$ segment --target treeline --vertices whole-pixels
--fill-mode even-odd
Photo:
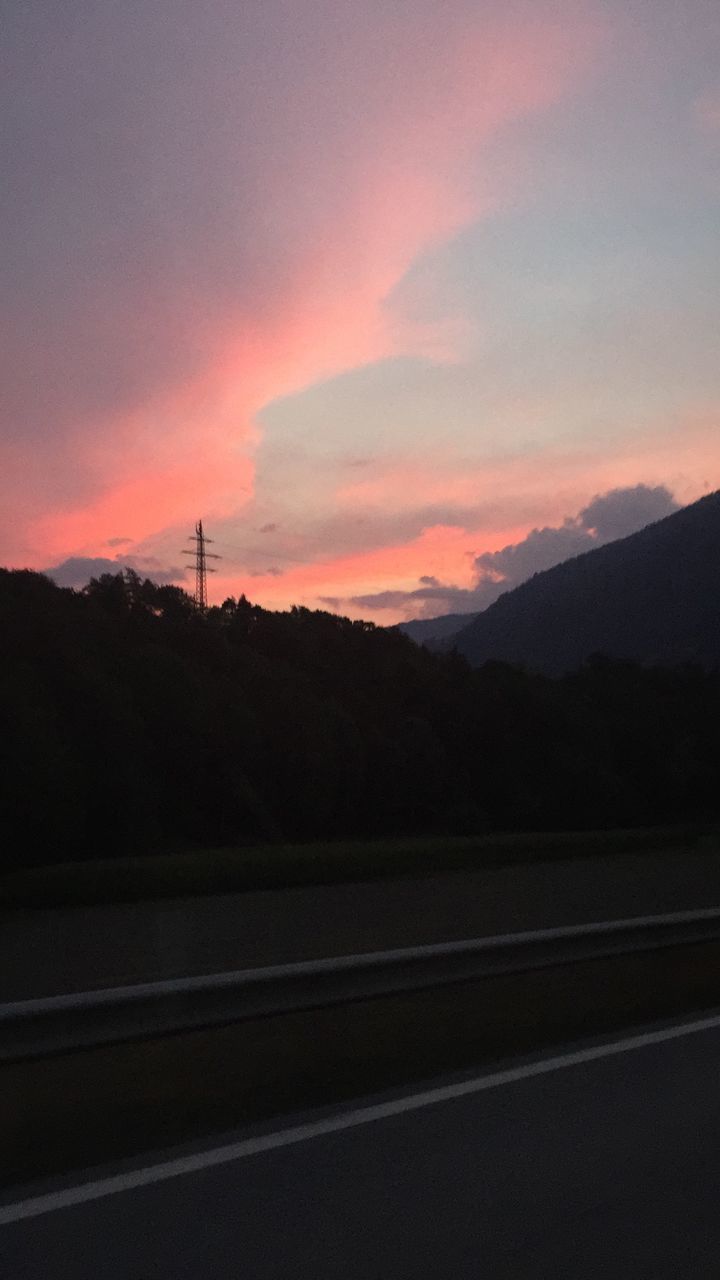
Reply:
[[[59,588],[37,573],[0,571],[2,758],[0,765],[5,867],[163,848],[418,833],[470,833],[496,829],[565,829],[715,820],[720,816],[720,675],[697,668],[660,669],[596,658],[563,679],[551,679],[493,662],[473,671],[458,655],[432,655],[398,632],[303,608],[276,614],[235,598],[201,616],[186,593],[124,573],[95,580],[82,593]]]

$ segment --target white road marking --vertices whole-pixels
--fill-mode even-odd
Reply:
[[[720,1013],[713,1016],[539,1060],[520,1066],[333,1115],[323,1119],[236,1142],[138,1169],[69,1187],[55,1192],[0,1206],[0,1226],[9,1224],[234,1162],[238,1160],[354,1128],[528,1079],[720,1028]]]

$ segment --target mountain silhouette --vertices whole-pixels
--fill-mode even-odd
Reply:
[[[594,653],[655,664],[696,663],[708,668],[720,664],[720,490],[623,539],[592,550],[538,574],[503,596],[442,644],[444,648],[454,647],[476,667],[488,660],[503,660],[555,676],[574,669]]]
[[[407,636],[418,644],[433,650],[439,650],[445,647],[444,642],[449,638],[455,637],[460,630],[468,625],[471,620],[477,617],[477,611],[472,612],[448,614],[426,619],[415,619],[398,624],[396,629]]]

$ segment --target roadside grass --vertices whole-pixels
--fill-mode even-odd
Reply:
[[[216,895],[221,894],[434,875],[513,865],[641,854],[676,855],[688,852],[720,853],[720,829],[708,826],[579,832],[504,833],[463,837],[433,837],[381,840],[269,845],[130,856],[65,863],[13,871],[0,877],[0,908],[62,907]]]

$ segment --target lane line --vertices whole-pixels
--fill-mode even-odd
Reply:
[[[6,1225],[231,1163],[238,1160],[387,1119],[557,1071],[578,1066],[720,1028],[720,1013],[712,1016],[541,1060],[342,1113],[312,1122],[228,1144],[146,1167],[0,1206],[0,1226]]]

